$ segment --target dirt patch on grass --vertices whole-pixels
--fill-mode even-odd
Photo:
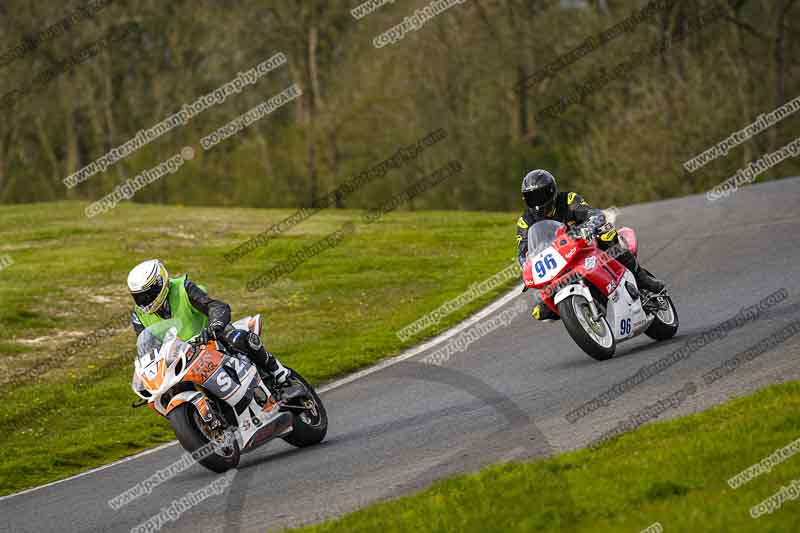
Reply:
[[[52,342],[56,342],[64,338],[72,338],[84,336],[86,332],[78,331],[60,331],[43,336],[31,338],[16,339],[15,342],[21,344],[28,346],[34,346],[48,341]]]

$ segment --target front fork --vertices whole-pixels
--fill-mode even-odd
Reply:
[[[593,298],[588,301],[588,303],[590,312],[593,320],[598,321],[600,320],[601,316],[602,316],[597,307],[595,300]]]

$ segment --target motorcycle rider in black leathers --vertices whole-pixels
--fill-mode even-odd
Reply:
[[[518,259],[521,265],[524,263],[528,248],[527,236],[529,227],[540,220],[552,219],[563,223],[570,227],[570,231],[575,231],[579,225],[594,236],[597,229],[607,224],[602,210],[591,207],[579,194],[572,192],[566,193],[558,191],[556,180],[549,171],[538,169],[530,172],[523,178],[521,192],[526,207],[517,224]],[[599,247],[604,251],[616,245],[623,251],[614,258],[633,273],[639,288],[654,293],[660,293],[665,285],[640,266],[636,258],[628,249],[624,239],[620,239],[615,229],[611,229],[598,236]],[[548,320],[560,318],[547,305],[540,303],[533,307],[532,316],[538,320]]]

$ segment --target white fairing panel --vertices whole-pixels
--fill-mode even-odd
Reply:
[[[556,306],[567,297],[575,295],[580,295],[588,301],[592,301],[593,298],[588,287],[580,283],[575,283],[562,288],[556,295],[553,300]]]
[[[245,396],[252,381],[256,377],[257,371],[255,366],[251,366],[246,372],[244,376],[241,379],[241,386],[235,388],[232,393],[222,399],[232,406],[234,406]]]
[[[255,333],[261,337],[262,321],[259,313],[258,315],[244,317],[232,323],[233,327],[243,330],[248,331]]]
[[[625,287],[627,281],[636,286],[635,278],[630,271],[626,271],[618,286],[609,296],[606,313],[606,317],[617,342],[627,340],[637,335],[648,326],[646,314],[642,308],[641,299],[633,299]]]
[[[237,414],[237,419],[239,431],[237,436],[239,440],[240,447],[243,448],[250,442],[254,435],[266,425],[271,423],[282,414],[275,401],[269,401],[264,407],[260,406],[254,399],[241,414]],[[264,389],[268,394],[270,393]]]

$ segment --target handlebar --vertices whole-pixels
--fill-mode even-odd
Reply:
[[[568,231],[568,234],[571,238],[576,239],[580,238],[589,243],[597,236],[607,232],[614,228],[611,222],[606,221],[604,217],[594,217],[602,220],[594,220],[590,219],[582,224],[575,226]]]
[[[567,235],[574,240],[584,240],[588,244],[593,240],[595,233],[595,229],[585,225],[581,225],[571,228],[567,233]]]

